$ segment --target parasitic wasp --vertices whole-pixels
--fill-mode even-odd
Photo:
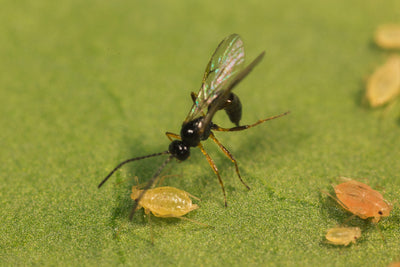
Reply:
[[[260,124],[266,121],[281,117],[289,113],[287,112],[261,120],[249,125],[239,125],[242,113],[242,105],[237,95],[231,92],[251,71],[262,59],[265,53],[264,51],[254,59],[250,64],[245,67],[244,63],[245,55],[243,42],[238,34],[231,34],[220,43],[213,54],[205,70],[200,89],[198,93],[191,92],[193,104],[187,116],[182,125],[180,135],[169,132],[165,132],[171,142],[167,151],[157,153],[125,160],[116,166],[104,179],[98,186],[99,189],[110,177],[114,172],[127,163],[148,158],[164,155],[169,155],[147,183],[137,197],[134,205],[130,214],[131,220],[141,200],[148,189],[150,189],[166,165],[174,158],[180,161],[186,160],[190,155],[190,147],[198,147],[204,155],[217,177],[223,193],[225,206],[227,206],[227,201],[224,186],[217,167],[212,159],[205,150],[200,142],[209,138],[214,141],[229,159],[234,163],[237,176],[245,187],[250,189],[241,177],[236,159],[233,156],[218,140],[212,131],[219,131],[228,132],[245,130]],[[237,127],[229,128],[223,128],[212,122],[212,120],[216,112],[221,109],[225,110],[230,120]]]

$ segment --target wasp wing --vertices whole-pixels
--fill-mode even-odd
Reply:
[[[244,69],[232,78],[231,78],[229,83],[226,86],[223,92],[216,97],[219,99],[215,99],[215,104],[211,105],[211,106],[208,111],[204,118],[201,126],[200,133],[202,133],[207,125],[210,123],[214,115],[220,108],[219,102],[220,103],[225,103],[225,102],[228,98],[230,93],[237,84],[246,77],[257,64],[261,61],[264,56],[265,52],[264,51],[256,58]]]
[[[235,78],[236,74],[242,70],[244,63],[244,56],[245,58],[243,42],[238,34],[232,34],[227,37],[219,44],[211,58],[206,68],[202,82],[202,84],[196,99],[184,123],[188,122],[199,116],[201,114],[205,113],[205,109],[209,107],[218,96],[222,94],[226,88]]]

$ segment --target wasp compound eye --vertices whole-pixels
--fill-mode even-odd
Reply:
[[[169,152],[176,158],[181,161],[183,161],[187,159],[190,155],[190,148],[181,141],[179,140],[174,140],[169,146]]]

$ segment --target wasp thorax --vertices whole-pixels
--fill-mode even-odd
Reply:
[[[200,117],[187,123],[183,125],[180,134],[183,142],[188,145],[188,146],[193,147],[197,146],[200,142],[201,138],[200,139],[199,129],[200,129],[202,125],[202,121],[203,117]]]
[[[169,152],[176,158],[181,161],[186,160],[190,155],[190,147],[189,147],[181,141],[179,140],[175,140],[171,142],[169,146]]]

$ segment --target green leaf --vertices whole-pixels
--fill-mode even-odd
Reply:
[[[400,194],[400,105],[373,110],[363,104],[366,77],[391,54],[400,51],[384,51],[372,43],[375,27],[383,23],[400,23],[400,6],[397,0],[379,1],[200,1],[161,2],[143,1],[37,1],[3,1],[0,11],[0,163],[0,264],[4,266],[37,265],[65,266],[100,265],[163,266],[384,266],[399,260],[399,209],[396,204],[391,215],[376,226],[355,217],[346,224],[362,228],[362,237],[357,243],[346,247],[337,247],[324,243],[326,230],[344,222],[350,215],[319,191],[330,189],[340,175],[357,179],[382,192],[389,201],[395,202]],[[217,137],[237,159],[242,177],[251,188],[248,192],[237,178],[233,165],[210,139],[203,144],[217,164],[227,192],[228,208],[223,206],[223,196],[216,177],[198,148],[185,163],[170,163],[165,173],[180,176],[167,178],[164,183],[186,191],[202,199],[198,208],[185,217],[216,227],[209,228],[177,219],[152,218],[155,245],[150,243],[150,226],[142,211],[136,212],[132,222],[127,219],[132,205],[130,192],[137,175],[141,183],[147,182],[164,158],[148,159],[125,166],[99,190],[96,186],[118,163],[128,158],[164,151],[170,143],[163,133],[169,131],[177,133],[191,106],[190,92],[199,90],[205,67],[217,44],[230,33],[239,33],[244,42],[247,64],[262,51],[267,51],[264,59],[234,90],[243,104],[242,124],[250,124],[258,120],[290,110],[291,114],[248,130],[234,133],[216,133]],[[222,127],[233,127],[224,112],[218,112],[213,120]]]

